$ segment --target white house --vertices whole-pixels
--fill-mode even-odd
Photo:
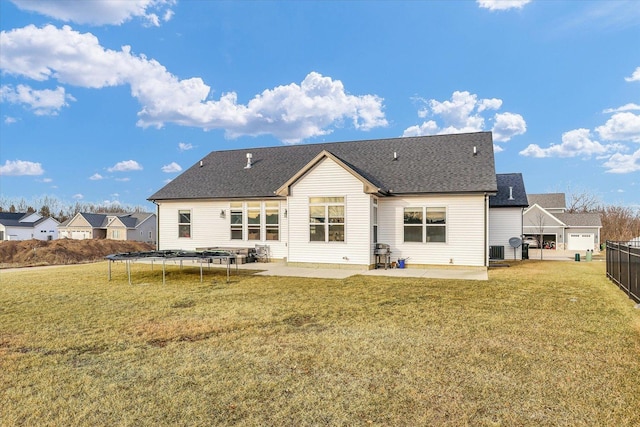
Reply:
[[[497,174],[497,193],[489,198],[489,231],[490,258],[494,259],[517,260],[522,260],[523,212],[528,205],[528,200],[523,178],[521,173]]]
[[[44,217],[37,213],[28,213],[0,212],[0,241],[5,240],[27,240],[31,239],[44,240],[53,240],[58,238],[58,221],[50,217]]]
[[[293,265],[321,265],[344,268],[372,268],[376,263],[374,249],[377,243],[389,244],[393,260],[406,258],[408,266],[432,265],[487,266],[489,258],[489,197],[497,192],[492,136],[489,132],[316,144],[308,144],[212,152],[150,197],[157,206],[158,228],[158,249],[194,250],[213,247],[253,248],[257,245],[268,245],[272,259],[284,260]]]
[[[525,235],[536,239],[536,244],[546,249],[582,250],[599,250],[600,242],[600,233],[602,226],[600,217],[598,213],[566,213],[565,193],[550,193],[546,194],[528,194],[529,207],[523,212],[524,230]]]

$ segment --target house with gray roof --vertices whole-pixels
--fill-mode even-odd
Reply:
[[[285,261],[291,265],[320,265],[344,268],[373,268],[380,261],[374,250],[380,244],[388,245],[392,260],[405,259],[408,266],[430,265],[487,266],[489,257],[489,197],[498,191],[491,132],[412,137],[213,151],[148,198],[157,205],[158,225],[158,248],[191,250],[216,247],[252,248],[257,245],[268,246],[271,258]]]
[[[565,193],[552,193],[548,194],[528,194],[529,206],[523,213],[524,224],[523,228],[525,236],[535,239],[536,246],[546,249],[558,249],[576,251],[584,251],[589,250],[598,251],[600,246],[601,219],[599,213],[567,213]]]
[[[504,174],[497,174],[497,193],[489,197],[489,232],[490,259],[522,260],[523,215],[524,209],[528,207],[528,198],[525,188],[523,177],[521,173],[508,173]]]
[[[55,240],[58,236],[58,221],[50,217],[46,217],[34,212],[27,213],[9,212],[0,212],[0,241],[7,240],[27,240],[31,239],[44,240]]]
[[[153,244],[156,242],[157,227],[156,215],[152,213],[141,212],[137,213],[93,213],[79,212],[71,219],[59,225],[59,234],[61,238],[80,239],[103,239],[137,241],[147,242]]]

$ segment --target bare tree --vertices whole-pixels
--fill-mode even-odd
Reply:
[[[582,191],[569,194],[569,199],[567,205],[567,213],[581,213],[596,212],[601,205],[599,198],[595,195],[586,191]]]

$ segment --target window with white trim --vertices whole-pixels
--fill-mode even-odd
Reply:
[[[249,202],[234,202],[230,204],[230,234],[231,240],[266,241],[268,240],[275,241],[279,240],[280,220],[280,201],[274,201],[262,202],[260,201],[253,201]]]
[[[378,199],[374,198],[373,199],[373,243],[377,243],[378,241]]]
[[[344,197],[311,197],[309,200],[309,219],[310,241],[327,242],[344,242],[345,238],[345,208]]]
[[[243,240],[243,202],[235,202],[230,204],[230,236],[231,240]]]
[[[265,234],[266,240],[275,241],[279,240],[279,212],[280,202],[265,202]]]
[[[446,242],[446,207],[406,207],[404,210],[404,217],[403,221],[404,229],[404,242],[408,242],[431,243],[438,242],[442,243]]]
[[[247,202],[247,222],[248,240],[254,240],[261,241],[261,202]]]
[[[191,238],[191,210],[179,210],[178,227],[178,237],[183,238]]]

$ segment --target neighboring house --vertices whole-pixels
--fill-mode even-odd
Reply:
[[[131,214],[115,213],[78,213],[74,217],[60,225],[60,237],[80,240],[85,239],[103,239],[137,241],[147,242],[155,244],[156,240],[156,215],[152,213],[135,213]]]
[[[547,249],[580,250],[599,250],[600,244],[600,233],[602,226],[599,213],[566,213],[566,203],[564,193],[552,193],[548,194],[528,194],[529,207],[524,212],[524,235],[535,238],[542,243],[542,247]]]
[[[148,198],[158,206],[158,248],[192,250],[211,247],[251,247],[268,244],[271,259],[285,260],[291,265],[321,264],[336,267],[371,267],[376,264],[375,243],[390,244],[392,260],[407,259],[407,265],[442,265],[487,266],[489,257],[489,196],[497,192],[492,136],[490,132],[414,137],[332,143],[291,145],[212,152]]]
[[[44,240],[53,240],[58,238],[58,221],[50,217],[44,217],[37,213],[26,213],[0,212],[0,241],[5,240],[27,240],[31,239]]]
[[[490,210],[489,215],[489,235],[490,257],[494,259],[522,260],[523,216],[524,209],[529,205],[522,173],[497,174],[497,194],[490,196],[489,201]],[[520,243],[514,248],[509,241],[514,238],[520,239]]]

